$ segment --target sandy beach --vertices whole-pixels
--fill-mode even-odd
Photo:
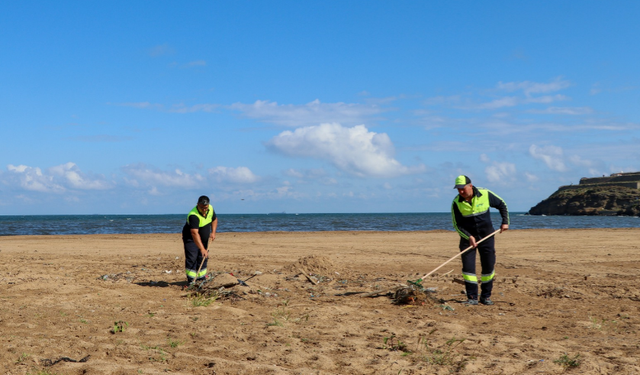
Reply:
[[[465,306],[459,258],[446,265],[420,284],[433,292],[404,304],[395,304],[390,295],[363,298],[363,293],[404,287],[456,255],[458,236],[450,231],[408,232],[318,232],[220,233],[212,246],[209,270],[214,279],[198,288],[186,288],[180,234],[32,236],[0,237],[0,343],[1,374],[469,374],[640,374],[640,229],[570,229],[564,230],[511,230],[496,236],[497,259],[493,306]],[[237,283],[254,275],[244,286]]]

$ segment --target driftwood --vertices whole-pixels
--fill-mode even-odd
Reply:
[[[299,268],[297,268],[298,271],[306,277],[309,281],[315,285],[319,284],[318,283],[318,282],[306,273],[306,272]]]

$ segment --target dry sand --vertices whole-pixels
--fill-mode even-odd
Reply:
[[[0,343],[0,374],[440,374],[559,374],[564,372],[594,374],[640,374],[640,253],[640,229],[586,230],[513,230],[497,235],[498,263],[493,306],[464,306],[463,286],[454,281],[460,279],[460,262],[457,258],[421,284],[437,291],[417,304],[395,305],[390,297],[362,298],[360,292],[394,288],[424,275],[456,254],[458,237],[453,231],[413,232],[220,233],[214,244],[209,270],[215,278],[200,289],[204,296],[218,296],[207,306],[196,306],[201,302],[185,286],[180,234],[0,237]],[[242,286],[231,286],[238,278],[244,280],[257,271],[261,273]],[[320,283],[312,283],[301,271]]]

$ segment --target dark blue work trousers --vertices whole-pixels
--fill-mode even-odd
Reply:
[[[480,298],[488,298],[491,296],[494,278],[493,278],[496,259],[495,252],[495,238],[491,237],[478,245],[477,249],[472,249],[461,255],[462,265],[462,271],[465,276],[465,288],[468,299],[478,299],[478,280],[485,279],[481,283],[481,293]],[[476,272],[476,251],[480,256],[482,273],[481,277],[477,277]],[[470,246],[469,241],[461,238],[460,245],[460,252]],[[476,281],[469,280],[469,276],[475,276]]]

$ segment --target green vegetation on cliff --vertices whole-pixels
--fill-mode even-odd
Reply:
[[[613,216],[617,215],[640,216],[640,190],[626,187],[614,186],[587,186],[558,190],[549,197],[530,209],[528,214],[535,215],[600,215]]]

